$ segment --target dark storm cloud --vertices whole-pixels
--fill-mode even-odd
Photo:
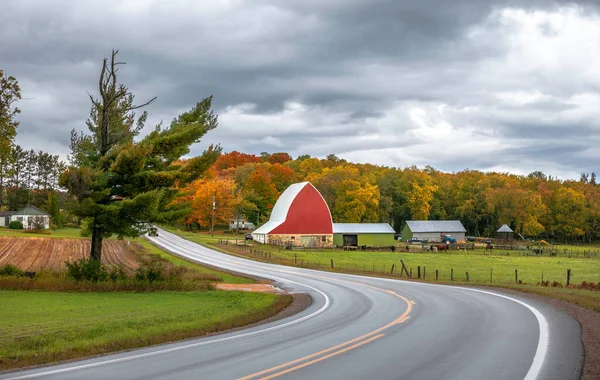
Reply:
[[[567,2],[500,0],[436,0],[406,1],[384,0],[362,1],[353,0],[223,1],[156,2],[112,1],[105,2],[53,1],[13,1],[4,4],[4,17],[0,27],[0,67],[18,78],[24,91],[19,142],[26,147],[66,154],[70,128],[82,129],[90,108],[87,93],[95,93],[100,60],[114,48],[121,48],[121,59],[128,62],[120,76],[141,101],[156,95],[159,101],[150,107],[149,129],[162,118],[166,123],[204,97],[213,93],[215,107],[221,116],[221,125],[191,151],[198,154],[208,143],[221,142],[226,150],[265,151],[288,151],[294,154],[341,154],[353,159],[390,165],[431,164],[448,171],[470,168],[494,169],[497,161],[481,153],[492,150],[514,164],[540,161],[543,170],[552,171],[554,162],[560,174],[568,175],[590,169],[589,158],[553,156],[532,147],[567,139],[575,128],[588,137],[576,141],[584,151],[586,141],[597,141],[600,134],[593,109],[595,100],[580,94],[597,92],[600,84],[589,80],[592,64],[555,67],[527,67],[527,49],[516,46],[513,31],[529,24],[518,20],[519,14],[505,18],[504,9],[557,12],[566,9],[585,9],[580,16],[592,17],[598,10],[596,1]],[[563,31],[556,24],[546,20],[539,25],[543,37],[560,39]],[[536,41],[523,40],[529,46],[536,46]],[[538,90],[540,99],[530,94]],[[524,96],[524,102],[512,102]]]

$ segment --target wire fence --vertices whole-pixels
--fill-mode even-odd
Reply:
[[[216,245],[229,252],[265,262],[311,269],[362,275],[445,283],[502,284],[525,284],[556,287],[566,287],[600,291],[600,283],[579,280],[578,285],[574,281],[577,275],[569,268],[559,277],[554,273],[551,277],[541,269],[535,275],[530,268],[522,270],[516,268],[508,274],[506,268],[495,271],[493,267],[464,270],[457,267],[434,268],[420,265],[407,264],[401,259],[386,263],[376,262],[350,262],[324,257],[316,259],[310,259],[303,257],[302,252],[299,253],[260,249],[252,245],[244,244],[239,241],[229,241],[221,238]]]

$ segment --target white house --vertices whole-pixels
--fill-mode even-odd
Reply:
[[[48,213],[34,206],[28,206],[16,211],[0,212],[0,227],[8,227],[9,223],[13,221],[20,221],[23,225],[23,229],[34,229],[36,224],[42,226],[47,230],[50,226],[50,217]]]

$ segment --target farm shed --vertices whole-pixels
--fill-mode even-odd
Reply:
[[[333,242],[335,246],[358,246],[379,247],[395,245],[395,241],[394,237],[395,231],[388,223],[333,223],[333,234],[334,232]]]
[[[23,225],[24,229],[32,229],[37,221],[45,229],[49,228],[50,217],[47,213],[40,209],[34,206],[28,206],[16,211],[0,212],[0,227],[8,227],[9,223],[13,221],[20,221]]]
[[[315,187],[307,181],[290,185],[281,195],[273,208],[269,221],[252,232],[253,240],[260,243],[286,246],[329,247],[333,246],[333,223],[328,205]]]
[[[460,221],[456,220],[452,220],[450,221],[407,221],[401,233],[403,242],[404,241],[414,238],[422,241],[435,242],[441,242],[444,235],[449,235],[456,239],[459,242],[464,242],[466,238],[465,236],[466,230]]]
[[[496,235],[496,239],[500,241],[509,241],[513,240],[513,230],[506,224],[503,225],[497,230]]]

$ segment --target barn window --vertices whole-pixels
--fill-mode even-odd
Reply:
[[[321,242],[326,242],[326,236],[322,236],[321,240],[323,241]]]
[[[293,240],[295,239],[295,236],[291,236],[290,239]]]

